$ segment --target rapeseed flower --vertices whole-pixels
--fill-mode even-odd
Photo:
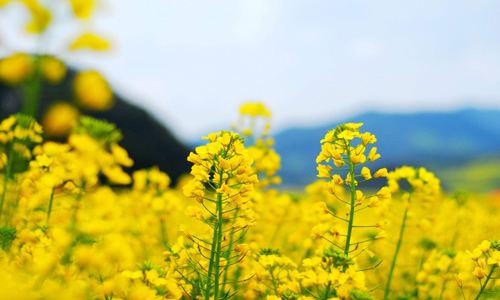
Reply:
[[[77,74],[73,83],[74,90],[77,102],[82,108],[95,111],[102,111],[110,109],[114,105],[113,95],[108,83],[100,73],[96,71],[84,71]]]

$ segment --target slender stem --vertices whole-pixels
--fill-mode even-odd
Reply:
[[[214,287],[214,298],[215,300],[219,299],[219,291],[220,269],[221,247],[223,235],[222,232],[222,221],[223,217],[222,212],[222,198],[221,194],[219,194],[217,203],[218,223],[218,228],[219,228],[216,248],[215,259],[215,268],[214,277],[215,275],[214,282],[215,286]]]
[[[443,299],[444,293],[446,289],[446,287],[448,280],[446,279],[444,279],[442,284],[440,293],[439,300]],[[447,274],[450,270],[451,266],[449,266],[446,271]]]
[[[273,289],[276,296],[278,296],[278,283],[279,283],[276,279],[273,273],[274,269],[270,269],[269,271],[273,286]]]
[[[211,250],[209,264],[207,281],[205,291],[205,300],[210,300],[211,283],[212,277],[212,272],[214,267],[214,263],[215,249],[217,241],[219,228],[217,224],[214,228],[212,242],[211,246]],[[219,193],[217,196],[218,201],[222,197]]]
[[[356,196],[356,189],[354,179],[354,164],[350,162],[350,168],[349,172],[350,180],[350,191],[351,195],[350,204],[350,209],[348,226],[347,231],[346,241],[344,249],[344,253],[347,257],[348,256],[351,243],[352,232],[353,228],[354,220],[354,215]],[[345,265],[344,268],[344,272],[346,268],[346,266]]]
[[[466,300],[465,294],[463,290],[463,287],[460,287],[460,289],[462,297],[463,300]]]
[[[33,73],[31,77],[27,83],[23,87],[23,95],[24,99],[22,107],[22,113],[32,116],[36,116],[38,110],[40,93],[41,89],[41,63],[42,57],[39,55],[35,55],[34,60],[34,68]]]
[[[49,200],[49,204],[47,213],[46,222],[48,226],[49,222],[52,210],[54,197],[55,191],[55,187],[53,187],[51,191],[50,197]]]
[[[393,257],[391,264],[385,289],[384,294],[384,300],[387,300],[389,297],[391,286],[391,284],[396,264],[397,260],[403,240],[404,232],[405,230],[408,217],[409,206],[410,202],[410,198],[408,198],[403,216],[402,224],[401,225],[398,239]],[[411,197],[411,193],[410,196],[408,197]]]
[[[346,257],[348,257],[351,244],[352,230],[353,231],[356,196],[355,172],[355,168],[354,163],[350,162],[349,167],[349,171],[348,175],[350,179],[350,209],[348,221],[348,225],[346,237],[346,241],[344,249],[344,253]],[[331,288],[330,282],[325,289],[325,300],[328,296]],[[344,264],[343,269],[344,273],[348,266]],[[350,158],[350,152],[348,149],[348,155]]]
[[[228,269],[230,265],[230,255],[232,250],[234,246],[233,244],[235,232],[234,228],[232,228],[230,234],[228,248],[225,252],[224,255],[225,260],[226,258],[226,266],[224,267],[223,276],[222,290],[224,291],[225,287],[227,283],[228,271]],[[233,219],[236,219],[238,215],[239,211],[239,207],[235,210],[234,214]]]
[[[491,278],[491,277],[495,270],[496,266],[497,265],[493,265],[483,284],[481,286],[480,290],[477,295],[476,294],[475,300],[478,300],[484,291],[488,283]]]
[[[352,233],[354,221],[355,205],[356,197],[355,174],[355,169],[354,163],[350,162],[349,167],[349,171],[348,175],[350,179],[350,197],[351,195],[350,204],[350,210],[349,214],[347,231],[346,238],[346,242],[344,248],[344,253],[347,258],[349,254],[349,250],[351,242]],[[324,298],[328,297],[331,287],[330,282],[325,289]],[[344,264],[343,269],[344,273],[348,266]],[[350,158],[350,152],[348,149],[348,155]]]
[[[239,286],[239,279],[241,275],[241,270],[242,270],[240,265],[237,265],[233,275],[234,280],[233,283],[233,290],[237,291]],[[244,241],[245,235],[245,233],[246,232],[242,231],[239,236],[238,240],[240,241]]]
[[[324,295],[322,299],[327,300],[330,292],[331,286],[331,281],[329,280],[327,287],[326,287]]]
[[[79,189],[79,193],[75,195],[74,203],[73,201],[72,214],[71,221],[69,226],[70,230],[76,232],[77,226],[77,222],[78,212],[80,205],[80,201],[83,196],[84,193],[86,188],[86,182],[87,181],[83,180]]]
[[[160,226],[160,228],[161,242],[164,247],[167,247],[168,245],[167,233],[165,227],[165,222],[160,216],[160,222],[159,220]]]

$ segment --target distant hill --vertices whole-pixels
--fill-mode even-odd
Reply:
[[[393,167],[405,164],[420,166],[425,166],[435,171],[440,175],[449,173],[450,168],[456,168],[486,157],[500,157],[500,110],[487,110],[466,109],[458,111],[446,112],[394,113],[380,113],[370,112],[321,126],[311,127],[290,128],[275,134],[277,151],[282,157],[283,164],[281,174],[285,185],[303,185],[309,183],[316,178],[315,159],[320,149],[319,141],[329,129],[333,128],[338,124],[346,122],[361,122],[365,124],[364,129],[375,134],[378,140],[377,145],[382,157],[374,166],[382,166]],[[500,188],[500,182],[497,183],[496,188]]]
[[[135,105],[128,99],[118,94],[114,94],[115,104],[113,108],[104,112],[97,112],[80,109],[81,113],[87,115],[106,120],[117,125],[124,135],[121,145],[125,147],[134,161],[134,166],[127,171],[157,166],[171,177],[174,183],[182,175],[189,171],[190,166],[186,159],[190,149],[176,138],[173,132],[142,107]],[[78,69],[69,68],[64,80],[59,85],[43,84],[40,99],[40,110],[37,117],[40,121],[43,115],[52,104],[63,100],[72,103],[73,93],[72,83]],[[0,83],[0,120],[20,111],[22,94],[19,88],[4,85]]]

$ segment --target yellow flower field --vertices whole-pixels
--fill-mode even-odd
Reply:
[[[412,299],[500,299],[500,193],[465,194],[442,188],[439,177],[422,166],[403,165],[395,168],[374,168],[372,162],[384,162],[384,152],[379,154],[377,132],[366,132],[363,122],[338,124],[316,142],[319,150],[316,160],[307,162],[317,168],[317,177],[306,187],[284,188],[279,173],[281,166],[289,164],[276,151],[271,129],[272,113],[263,102],[249,102],[242,104],[232,129],[207,134],[186,158],[192,170],[176,181],[156,167],[130,172],[135,160],[121,144],[124,135],[114,123],[88,116],[84,113],[105,113],[118,102],[105,76],[93,69],[83,70],[69,68],[56,53],[46,53],[38,49],[30,53],[13,50],[0,59],[0,83],[16,91],[20,105],[19,112],[0,121],[0,299],[101,299],[108,300],[191,299],[196,300],[249,299],[325,300]],[[78,31],[59,51],[67,56],[82,51],[104,52],[113,48],[112,43],[90,28],[98,0],[69,0],[61,18],[56,7],[37,0],[0,0],[0,8],[16,5],[29,16],[23,28],[37,43],[47,37],[47,32],[71,23]],[[51,99],[46,110],[41,111],[44,86],[67,88],[70,99]]]
[[[325,134],[317,160],[319,179],[301,191],[288,192],[279,189],[279,179],[276,175],[281,163],[268,132],[270,112],[260,103],[248,103],[241,107],[241,119],[234,132],[223,131],[205,136],[206,144],[197,148],[187,159],[193,164],[191,174],[172,187],[169,176],[156,169],[140,170],[130,176],[121,169],[134,163],[119,143],[122,134],[112,124],[86,117],[81,118],[66,143],[43,141],[43,128],[29,116],[15,115],[0,122],[0,131],[3,183],[0,193],[1,299],[370,299],[493,299],[499,288],[496,279],[500,262],[500,244],[495,235],[500,225],[498,199],[479,194],[469,198],[442,192],[438,178],[425,169],[406,166],[392,170],[370,170],[370,162],[384,157],[377,152],[375,135],[364,131],[361,123],[342,124]],[[380,181],[380,189],[366,188],[365,183],[374,180]]]

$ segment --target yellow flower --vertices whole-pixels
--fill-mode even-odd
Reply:
[[[10,2],[12,1],[10,0],[0,0],[0,8],[6,5]]]
[[[85,109],[99,111],[104,111],[110,109],[114,104],[112,92],[107,82],[98,71],[82,71],[74,78],[74,89],[77,102]]]
[[[379,198],[384,199],[390,199],[391,197],[391,192],[389,188],[387,187],[382,187],[376,194]]]
[[[103,171],[104,175],[109,179],[111,183],[116,184],[126,185],[131,183],[132,181],[131,177],[126,173],[118,166],[109,166],[111,167],[104,168]]]
[[[32,57],[26,54],[22,53],[16,53],[0,60],[0,80],[12,85],[18,84],[26,80],[30,76],[33,69],[33,62]]]
[[[117,163],[121,165],[126,167],[130,167],[133,165],[133,161],[128,155],[127,151],[123,148],[117,144],[112,144],[111,147],[111,152]]]
[[[361,174],[364,179],[367,180],[371,179],[372,177],[370,169],[364,166],[361,171]]]
[[[382,168],[378,170],[373,174],[375,175],[372,175],[376,178],[387,177],[388,173],[388,172],[387,168]]]
[[[352,122],[350,123],[345,123],[344,126],[349,129],[352,130],[357,130],[363,126],[364,124],[362,122],[356,123],[352,123]]]
[[[42,142],[42,128],[32,117],[21,114],[17,114],[4,120],[0,124],[0,143],[6,144],[12,142],[14,148],[26,157],[30,157],[29,142],[36,144]]]
[[[45,114],[42,123],[45,129],[46,134],[50,136],[54,136],[59,137],[67,135],[71,130],[78,120],[79,116],[79,111],[73,106],[65,102],[60,102],[50,107],[49,109]]]
[[[332,167],[327,165],[319,165],[317,166],[317,170],[318,172],[317,177],[322,178],[329,178],[331,177],[330,173],[332,169]]]
[[[112,48],[110,42],[106,39],[94,33],[89,32],[85,32],[76,38],[70,45],[70,50],[74,51],[81,50],[107,51]]]
[[[408,182],[412,190],[423,195],[427,195],[426,199],[434,199],[440,192],[440,182],[438,178],[431,172],[422,167],[417,169],[409,166],[404,166],[394,170],[387,175],[388,180],[388,184],[392,192],[394,193],[400,190],[399,182],[403,180]]]
[[[96,5],[96,1],[94,0],[69,0],[74,15],[78,18],[84,20],[88,19],[91,17]]]
[[[486,271],[482,268],[478,266],[476,266],[472,273],[472,275],[479,279],[481,279],[485,277],[486,273]]]
[[[370,151],[368,156],[368,160],[370,161],[374,161],[380,158],[381,157],[380,154],[377,153],[377,147],[372,147]]]
[[[494,250],[490,257],[488,258],[487,263],[489,265],[497,265],[497,267],[500,267],[500,251],[498,250]]]
[[[482,253],[481,249],[477,248],[475,248],[472,252],[468,251],[467,252],[474,261],[476,261],[481,257],[483,253]]]
[[[56,84],[60,82],[65,77],[66,73],[66,67],[63,62],[56,58],[51,56],[46,56],[42,58],[41,65],[41,70],[44,77],[48,82],[52,84]]]
[[[485,240],[483,241],[482,241],[478,247],[482,252],[486,252],[490,249],[491,245],[491,242],[489,240]]]
[[[376,142],[376,137],[372,134],[368,132],[366,132],[361,135],[362,143],[365,146],[369,144],[372,144]]]
[[[38,0],[21,0],[21,3],[25,5],[31,15],[31,21],[26,24],[26,29],[28,33],[39,34],[44,32],[47,28],[51,21],[52,17],[51,12],[46,8],[40,4]]]
[[[259,102],[249,102],[251,103],[246,103],[240,106],[240,114],[242,115],[246,115],[254,117],[259,116],[263,116],[269,118],[271,117],[271,113],[263,103]]]
[[[341,176],[337,174],[334,174],[332,177],[333,182],[338,185],[342,185],[344,182]]]

